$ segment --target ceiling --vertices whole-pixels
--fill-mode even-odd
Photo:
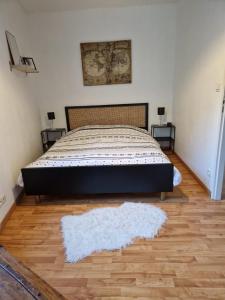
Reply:
[[[177,2],[177,0],[19,0],[22,6],[28,13],[49,12],[65,11],[74,10],[85,9],[96,8],[115,7],[136,6],[153,4],[172,3]]]

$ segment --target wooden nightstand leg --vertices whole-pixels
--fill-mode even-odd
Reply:
[[[35,203],[36,205],[40,203],[41,201],[41,197],[42,196],[39,195],[35,196]]]
[[[165,201],[166,197],[166,193],[165,192],[161,192],[160,196],[160,200],[163,201]]]

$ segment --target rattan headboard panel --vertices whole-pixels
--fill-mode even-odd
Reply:
[[[148,130],[148,103],[139,103],[137,104],[129,104],[113,105],[91,106],[81,106],[65,107],[68,131],[75,129],[81,126],[90,125],[118,125],[116,124],[125,125],[130,125],[143,128]]]

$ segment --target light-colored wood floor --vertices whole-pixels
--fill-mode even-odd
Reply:
[[[208,199],[207,194],[176,156],[172,154],[171,159],[183,174],[183,182],[180,188],[189,198],[188,203],[162,203],[156,204],[166,211],[168,215],[168,221],[166,225],[161,231],[158,237],[151,241],[138,240],[132,245],[120,251],[97,253],[76,264],[68,264],[64,262],[64,254],[60,229],[60,219],[63,215],[72,214],[79,214],[92,208],[105,205],[96,203],[73,205],[17,206],[0,236],[0,241],[15,257],[19,259],[65,296],[69,299],[88,299],[111,300],[146,299],[163,300],[194,299],[198,300],[213,299],[217,300],[225,299],[225,202],[214,202]]]

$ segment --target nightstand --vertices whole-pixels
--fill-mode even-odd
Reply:
[[[66,134],[66,129],[64,128],[57,128],[53,129],[46,129],[42,131],[41,130],[41,134],[43,150],[45,152],[59,139]]]
[[[169,126],[165,125],[155,125],[155,124],[151,126],[151,133],[152,137],[158,141],[163,151],[164,150],[169,150],[173,152],[174,152],[175,141],[176,127],[173,125]]]

